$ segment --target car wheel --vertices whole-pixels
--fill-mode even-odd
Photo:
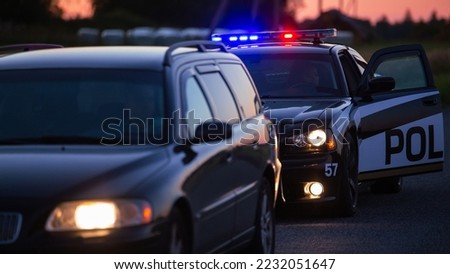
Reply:
[[[358,191],[357,187],[358,183],[358,166],[356,144],[353,137],[348,133],[344,136],[347,142],[344,146],[342,152],[342,178],[340,188],[340,192],[338,198],[338,214],[341,216],[348,217],[353,216],[356,212],[356,208],[358,200]]]
[[[375,182],[370,186],[370,190],[374,193],[397,193],[401,192],[403,183],[402,177],[392,177],[380,180],[379,180]]]
[[[263,178],[262,181],[261,191],[259,197],[259,201],[257,209],[257,215],[255,219],[255,233],[254,238],[252,242],[250,251],[254,253],[258,253],[267,254],[274,253],[275,245],[275,226],[273,202],[273,196],[269,182],[266,178]]]
[[[190,249],[190,243],[188,231],[186,222],[181,212],[178,208],[174,208],[170,216],[169,221],[167,247],[167,253],[176,254],[189,253]]]

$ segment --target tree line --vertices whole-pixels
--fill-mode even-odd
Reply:
[[[116,24],[127,24],[127,21],[145,23],[160,26],[189,27],[209,27],[215,20],[219,20],[218,24],[233,28],[239,26],[246,26],[265,29],[273,26],[274,3],[277,2],[283,19],[283,11],[287,0],[281,0],[277,1],[269,0],[197,0],[193,1],[181,0],[99,0],[92,0],[95,10],[93,21],[97,19],[107,20],[112,17],[116,17]],[[61,11],[57,6],[54,0],[1,0],[0,5],[0,22],[26,24],[53,22],[60,19]]]
[[[422,20],[417,22],[413,21],[410,11],[406,11],[404,21],[392,24],[387,19],[384,15],[375,25],[373,29],[376,39],[389,40],[401,39],[418,40],[450,41],[450,19],[438,18],[437,14],[435,11],[431,13],[428,21],[424,21]]]
[[[62,12],[55,4],[55,0],[1,0],[0,5],[0,31],[7,26],[28,26],[51,26],[58,29],[85,27],[110,28],[129,28],[146,25],[156,27],[162,26],[183,28],[188,27],[202,27],[206,28],[215,27],[233,28],[257,30],[275,30],[281,26],[290,29],[303,26],[301,23],[296,23],[290,14],[285,11],[287,0],[274,1],[270,0],[197,0],[193,1],[181,0],[92,0],[95,7],[95,13],[93,18],[66,22],[61,19]],[[369,24],[369,39],[379,39],[383,40],[398,39],[429,39],[441,41],[450,41],[450,19],[437,18],[436,13],[431,14],[429,20],[416,22],[412,20],[411,13],[407,12],[403,21],[399,23],[390,23],[385,16],[373,25]]]

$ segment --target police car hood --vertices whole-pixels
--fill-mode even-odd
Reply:
[[[168,156],[166,151],[162,148],[147,148],[80,146],[30,146],[1,146],[0,152],[0,198],[26,201],[30,201],[34,199],[53,200],[120,197],[131,192],[139,185],[167,165]]]
[[[344,107],[347,105],[345,100],[341,98],[325,99],[318,98],[314,99],[305,99],[276,99],[264,100],[265,114],[275,123],[297,123],[309,119],[323,119],[326,111],[328,109],[332,112]]]

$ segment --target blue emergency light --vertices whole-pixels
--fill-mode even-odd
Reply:
[[[250,33],[230,33],[214,34],[210,37],[212,41],[221,42],[228,46],[235,46],[255,43],[272,42],[286,42],[307,41],[311,40],[315,43],[320,43],[323,38],[331,37],[335,37],[337,35],[337,31],[334,27],[329,29],[302,30],[288,31],[269,31]]]

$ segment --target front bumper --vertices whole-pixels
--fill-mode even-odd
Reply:
[[[334,201],[337,199],[342,181],[341,168],[342,166],[340,154],[336,151],[331,152],[307,153],[281,158],[282,164],[282,183],[281,185],[282,199],[286,204],[295,203],[320,203]],[[306,191],[305,186],[313,182],[318,182],[323,185],[324,193],[318,196],[312,195]]]
[[[119,254],[138,253],[161,253],[165,245],[164,222],[159,222],[147,225],[111,230],[86,231],[82,232],[55,232],[51,233],[42,231],[35,233],[21,233],[20,237],[13,243],[0,245],[0,254],[13,253],[20,254],[33,253],[54,254],[59,253],[70,254],[93,253]]]

